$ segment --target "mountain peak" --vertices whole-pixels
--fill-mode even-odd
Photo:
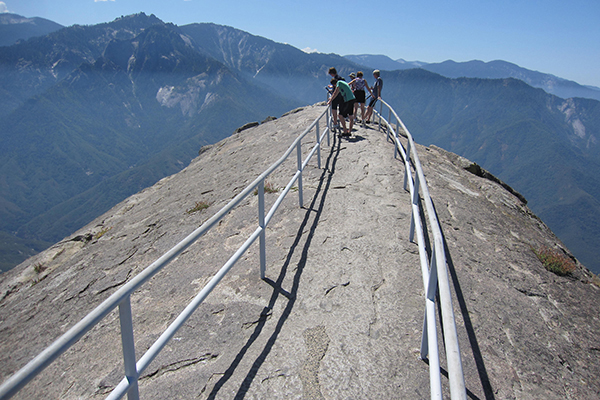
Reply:
[[[143,23],[147,25],[150,24],[164,24],[164,22],[153,14],[148,15],[143,12],[139,12],[141,13],[132,14],[124,16],[119,17],[114,20],[113,23],[121,22],[132,23],[132,22],[137,23]]]

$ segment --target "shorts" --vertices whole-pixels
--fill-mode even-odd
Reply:
[[[348,117],[349,115],[353,115],[354,109],[354,105],[356,101],[357,100],[353,99],[351,101],[345,102],[341,105],[340,111],[340,115],[344,117]]]
[[[370,102],[368,106],[368,107],[372,107],[370,108],[374,107],[374,106],[376,103],[378,99],[373,97]]]
[[[366,100],[365,93],[365,91],[363,90],[357,90],[353,92],[357,103],[360,103],[364,104]]]
[[[342,109],[342,107],[344,103],[343,98],[344,97],[340,94],[338,94],[332,101],[331,106],[332,104],[332,110],[336,110],[339,108],[340,112]]]

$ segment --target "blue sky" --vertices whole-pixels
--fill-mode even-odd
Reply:
[[[108,22],[120,16],[140,12],[154,14],[163,21],[183,25],[196,22],[212,22],[237,28],[279,42],[288,43],[300,49],[311,49],[326,53],[349,54],[383,54],[395,59],[402,58],[409,61],[439,62],[447,60],[466,61],[477,59],[482,61],[505,60],[529,69],[552,74],[584,84],[600,87],[600,0],[382,0],[378,1],[332,0],[327,1],[303,0],[294,2],[264,0],[105,0],[0,0],[0,12],[11,12],[29,17],[38,16],[66,25]]]

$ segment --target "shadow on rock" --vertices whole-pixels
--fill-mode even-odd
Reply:
[[[265,282],[272,286],[274,290],[268,304],[263,310],[261,315],[268,313],[272,310],[280,294],[289,300],[279,319],[275,328],[262,351],[256,359],[236,393],[235,399],[243,399],[264,361],[270,352],[284,324],[293,310],[295,303],[301,276],[307,260],[308,252],[322,213],[333,175],[334,175],[336,162],[340,151],[340,139],[335,139],[315,193],[309,207],[302,207],[308,210],[302,223],[298,229],[294,242],[290,249],[276,281],[266,278]],[[249,349],[261,334],[268,319],[264,318],[259,320],[252,334],[222,377],[217,381],[207,399],[215,399],[219,391],[232,376]],[[292,288],[289,292],[282,288],[282,284],[289,268],[292,258],[299,245],[306,227],[311,224],[294,276]],[[314,220],[310,221],[314,214]],[[360,140],[365,140],[361,136]]]

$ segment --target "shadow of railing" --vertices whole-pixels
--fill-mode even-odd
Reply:
[[[425,312],[420,353],[421,359],[429,361],[431,399],[443,399],[442,391],[440,359],[436,315],[436,308],[440,314],[440,325],[442,329],[444,350],[448,373],[448,381],[451,398],[455,400],[466,400],[467,394],[455,320],[444,246],[440,224],[434,209],[427,182],[424,175],[414,139],[393,108],[382,99],[379,99],[379,111],[375,111],[374,117],[379,121],[372,121],[378,125],[378,131],[384,131],[388,139],[394,143],[395,156],[401,155],[405,167],[404,182],[404,189],[410,193],[412,208],[409,241],[415,240],[419,248],[419,255],[425,295]],[[429,225],[423,224],[423,209],[425,209]],[[388,111],[388,120],[383,115],[384,105]],[[400,131],[406,140],[406,146],[400,140]],[[432,241],[428,238],[431,233]]]
[[[258,371],[273,347],[284,325],[291,313],[295,305],[301,276],[304,270],[308,256],[308,252],[315,232],[318,226],[332,179],[335,172],[335,167],[340,150],[340,140],[335,137],[314,195],[296,235],[295,239],[282,266],[277,280],[273,281],[267,278],[265,281],[273,287],[273,292],[267,306],[262,310],[261,315],[267,315],[274,307],[281,293],[288,301],[274,329],[261,352],[256,358],[242,382],[234,398],[243,400]],[[216,382],[208,396],[208,399],[214,399],[225,384],[233,375],[250,348],[257,340],[263,332],[267,318],[260,318],[252,334],[220,379]],[[304,237],[305,241],[301,251],[301,255],[297,265],[290,291],[286,291],[282,286],[289,269],[292,259]],[[305,229],[310,223],[310,228],[307,235]]]
[[[113,310],[118,309],[123,353],[124,377],[108,396],[109,400],[121,399],[126,393],[129,400],[139,400],[138,380],[144,371],[222,279],[255,241],[259,241],[260,265],[260,277],[265,280],[266,252],[265,230],[283,200],[296,183],[299,206],[303,206],[302,178],[304,169],[316,154],[317,167],[321,169],[321,151],[322,141],[325,137],[329,146],[330,138],[330,108],[325,108],[315,120],[298,136],[280,158],[237,195],[224,207],[195,230],[126,283],[28,363],[0,385],[0,399],[5,400],[11,397],[99,323]],[[218,223],[255,190],[258,196],[258,225],[254,231],[166,329],[138,360],[136,354],[131,303],[131,295]],[[265,182],[267,177],[284,163],[294,153],[296,153],[297,169],[290,180],[268,212],[265,206]],[[302,141],[312,132],[316,133],[315,144],[303,159]]]
[[[465,328],[481,384],[482,389],[486,400],[495,400],[495,396],[491,385],[485,364],[469,312],[465,299],[448,246],[446,240],[444,233],[442,229],[442,235],[448,268],[453,285],[454,290],[462,316]],[[474,395],[467,389],[467,395],[473,399],[480,399]]]

